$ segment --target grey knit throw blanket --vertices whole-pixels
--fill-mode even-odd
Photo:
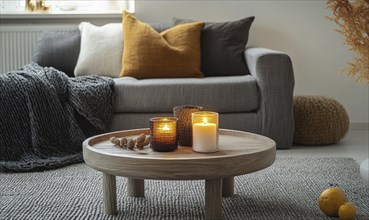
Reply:
[[[0,75],[0,172],[17,172],[38,171],[56,168],[83,161],[82,154],[82,142],[88,137],[108,130],[110,125],[113,111],[113,87],[114,83],[112,79],[94,76],[89,76],[70,78],[65,74],[53,68],[42,67],[34,63],[26,64],[21,70]]]

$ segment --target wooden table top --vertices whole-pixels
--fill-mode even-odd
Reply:
[[[120,137],[134,138],[143,133],[149,135],[149,129],[135,129],[108,133],[92,137],[85,140],[83,144],[83,154],[85,162],[94,169],[113,175],[122,176],[139,179],[179,180],[213,179],[241,175],[257,171],[265,168],[269,166],[274,162],[276,153],[276,144],[272,139],[256,134],[240,131],[219,129],[219,152],[206,154],[193,152],[191,147],[178,147],[177,151],[169,152],[155,152],[148,145],[142,150],[134,150],[122,149],[109,142],[111,136]]]

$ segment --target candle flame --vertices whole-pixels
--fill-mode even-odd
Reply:
[[[203,123],[206,124],[208,123],[207,118],[204,117],[203,119]]]
[[[166,123],[162,129],[163,130],[170,130],[170,129]]]

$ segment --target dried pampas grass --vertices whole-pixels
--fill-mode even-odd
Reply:
[[[369,85],[369,0],[328,0],[327,3],[328,7],[333,11],[334,18],[328,17],[327,18],[333,21],[340,26],[340,30],[335,30],[344,35],[346,39],[345,40],[345,44],[351,46],[350,50],[352,50],[358,53],[349,64],[340,71],[343,72],[347,72],[350,77],[354,77],[356,82],[363,82]]]

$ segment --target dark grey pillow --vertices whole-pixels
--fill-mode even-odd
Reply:
[[[32,61],[37,63],[42,66],[54,67],[55,68],[66,73],[69,76],[74,76],[74,69],[77,62],[80,50],[80,32],[78,28],[73,30],[67,31],[44,31],[40,33],[35,49],[32,59]]]
[[[217,23],[209,22],[205,22],[205,27],[201,34],[201,70],[205,76],[219,76],[242,75],[250,74],[249,73],[243,54],[248,41],[249,31],[251,25],[255,17],[251,16],[237,21]],[[185,23],[194,22],[193,20],[185,19],[173,18],[174,24],[176,25]]]

